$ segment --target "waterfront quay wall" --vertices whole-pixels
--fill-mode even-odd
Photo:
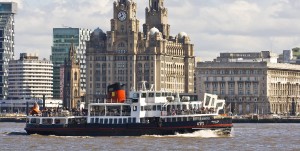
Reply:
[[[272,118],[260,119],[253,119],[243,118],[241,119],[232,119],[232,122],[235,123],[300,123],[300,118],[283,118],[279,119],[275,118],[271,119]]]

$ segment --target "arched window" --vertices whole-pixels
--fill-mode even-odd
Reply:
[[[75,72],[74,75],[74,80],[77,80],[77,72]]]
[[[74,94],[75,98],[76,97],[78,96],[77,91],[78,93],[77,89],[75,89]]]
[[[67,81],[70,81],[70,72],[67,72]]]
[[[125,47],[125,44],[122,42],[118,44],[118,47]]]

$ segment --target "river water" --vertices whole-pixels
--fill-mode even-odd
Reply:
[[[202,131],[189,134],[180,134],[173,136],[152,136],[130,137],[65,137],[51,136],[31,135],[27,135],[23,129],[25,124],[23,123],[0,123],[0,150],[30,150],[60,150],[58,151],[67,150],[112,150],[117,151],[122,150],[126,150],[130,151],[135,150],[141,150],[145,151],[150,150],[155,150],[159,151],[164,150],[199,150],[208,151],[212,150],[216,151],[235,150],[249,151],[258,150],[269,151],[286,150],[284,151],[293,150],[300,150],[300,124],[234,124],[233,132],[231,136],[219,136],[212,131]]]

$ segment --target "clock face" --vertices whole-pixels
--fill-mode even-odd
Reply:
[[[120,21],[124,21],[125,20],[127,15],[125,11],[120,11],[118,14],[118,18]]]

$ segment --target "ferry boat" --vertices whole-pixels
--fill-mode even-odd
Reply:
[[[51,135],[64,136],[130,136],[153,135],[173,135],[183,133],[190,133],[201,130],[215,130],[222,134],[230,134],[232,127],[232,118],[223,114],[223,109],[225,104],[225,100],[219,100],[217,95],[205,94],[205,100],[201,101],[191,101],[189,97],[185,97],[179,98],[179,94],[174,95],[170,92],[162,91],[155,91],[151,89],[146,90],[144,82],[142,89],[136,91],[132,90],[126,100],[125,95],[125,90],[119,82],[109,87],[108,99],[106,99],[101,103],[92,103],[88,104],[87,115],[74,115],[67,111],[61,111],[53,113],[43,114],[33,114],[27,117],[25,130],[29,134]],[[34,110],[34,112],[39,113],[39,111]]]

